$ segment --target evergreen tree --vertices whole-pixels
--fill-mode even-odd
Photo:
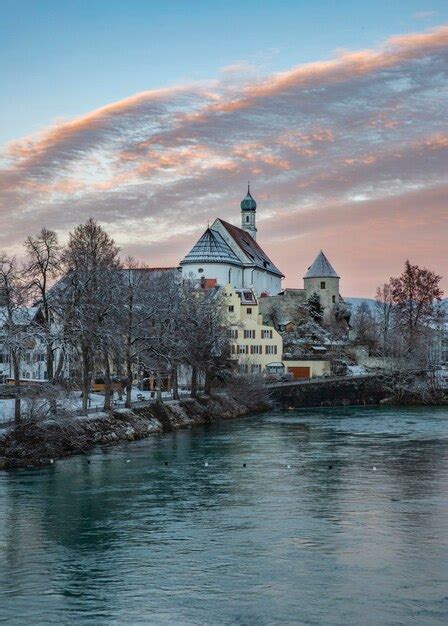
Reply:
[[[309,313],[312,320],[321,325],[323,318],[323,308],[321,304],[320,297],[318,293],[314,292],[308,299],[308,303]]]

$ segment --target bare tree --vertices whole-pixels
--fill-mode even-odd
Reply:
[[[54,323],[54,314],[52,305],[51,290],[52,285],[61,272],[61,249],[55,232],[44,228],[35,236],[28,236],[23,245],[28,255],[24,269],[30,299],[38,304],[40,309],[39,326],[45,347],[46,355],[46,366],[47,378],[50,384],[55,384],[59,377],[62,368],[64,352],[61,348],[61,342],[58,333],[60,326]],[[55,394],[50,392],[49,397],[52,412],[56,413],[57,406]],[[59,362],[55,369],[55,354],[59,348]]]
[[[0,253],[0,289],[2,293],[3,305],[1,312],[4,344],[9,352],[11,360],[15,391],[14,412],[14,418],[17,425],[21,420],[21,408],[20,363],[25,344],[24,330],[28,327],[30,321],[25,306],[25,291],[22,274],[15,257],[8,257],[5,253]]]
[[[204,377],[206,393],[210,393],[212,380],[223,372],[228,366],[230,355],[230,342],[227,330],[227,321],[224,314],[225,310],[219,289],[215,288],[203,290],[197,283],[190,281],[185,281],[183,288],[183,310],[182,337],[181,342],[184,346],[186,362],[190,365],[192,371],[191,386],[191,396],[196,398],[198,391],[198,378],[201,373]]]
[[[86,223],[80,225],[71,233],[68,245],[63,256],[64,264],[67,271],[65,282],[65,296],[66,310],[71,316],[71,337],[81,356],[82,406],[83,413],[87,413],[91,381],[95,364],[95,359],[99,354],[103,364],[109,363],[109,338],[112,331],[116,300],[114,293],[118,283],[117,277],[120,264],[118,255],[119,249],[109,235],[91,217]],[[109,368],[107,364],[105,404],[107,409],[110,404],[111,385]]]
[[[370,352],[375,351],[377,344],[376,322],[367,302],[363,301],[359,305],[355,310],[352,320],[353,327],[356,337],[356,341],[360,344],[364,344],[368,346]]]
[[[441,277],[430,270],[412,264],[407,260],[405,264],[405,268],[401,276],[390,279],[391,296],[395,309],[398,324],[406,335],[409,349],[413,348],[418,342],[421,334],[434,320],[437,315],[437,304],[441,299],[443,292],[440,288]]]
[[[375,303],[375,309],[378,322],[380,338],[381,336],[382,352],[383,356],[387,356],[390,350],[390,335],[393,324],[393,318],[394,304],[392,294],[392,289],[390,284],[385,283],[383,286],[377,288]]]

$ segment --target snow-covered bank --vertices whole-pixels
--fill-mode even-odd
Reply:
[[[64,413],[71,412],[74,414],[81,412],[82,404],[81,392],[70,391],[72,392],[61,394],[57,401],[58,410]],[[9,398],[0,398],[0,425],[14,420],[14,397]],[[101,413],[104,403],[104,394],[96,393],[92,392],[89,396],[89,412]],[[146,390],[139,390],[134,387],[131,393],[131,399],[132,403],[137,403],[141,401],[149,401],[153,400],[154,393]],[[123,408],[125,403],[124,397],[121,398],[115,393],[112,398],[112,403],[114,408]],[[27,415],[31,401],[24,396],[22,399],[22,408],[24,416]],[[162,396],[163,402],[172,398],[171,393],[167,392],[162,392]]]
[[[23,467],[45,465],[59,458],[84,453],[98,445],[111,445],[141,439],[151,435],[242,416],[252,412],[268,409],[267,401],[245,399],[244,403],[228,394],[214,396],[182,400],[165,404],[154,404],[132,409],[118,409],[109,414],[100,413],[87,416],[61,419],[51,419],[39,422],[25,422],[20,426],[10,430],[0,438],[0,469],[11,469]]]

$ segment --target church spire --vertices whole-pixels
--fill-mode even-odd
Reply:
[[[242,229],[246,231],[255,241],[257,232],[256,223],[256,209],[257,205],[255,201],[250,192],[250,183],[248,183],[248,189],[246,197],[242,200],[241,205],[241,225]]]

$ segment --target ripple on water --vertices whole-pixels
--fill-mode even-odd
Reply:
[[[58,462],[52,467],[0,475],[0,619],[11,625],[34,624],[256,624],[443,624],[448,616],[448,422],[445,409],[351,408],[278,412],[170,434]]]

